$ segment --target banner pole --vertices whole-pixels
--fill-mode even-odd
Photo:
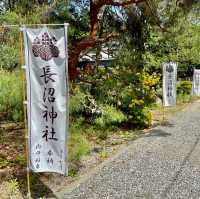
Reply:
[[[162,115],[163,113],[162,117],[163,115],[162,119],[162,123],[164,123],[165,116],[164,115],[164,110],[165,112],[164,107],[164,70],[162,65],[162,75],[163,73],[162,82]]]
[[[68,68],[68,51],[67,47],[68,43],[68,28],[69,24],[68,23],[64,23],[64,29],[65,39],[66,61],[66,80],[67,96],[67,113],[66,122],[67,126],[66,127],[66,132],[68,132],[64,135],[66,135],[65,140],[66,138],[66,143],[65,143],[67,147],[66,146],[65,155],[65,160],[66,166],[68,163],[68,142],[69,144],[68,140],[70,139],[69,130],[69,85]],[[69,175],[68,174],[68,167],[67,165],[66,167],[65,172],[65,176]]]
[[[31,195],[30,182],[30,178],[29,161],[29,157],[28,140],[28,136],[27,119],[27,109],[26,92],[25,75],[24,68],[22,67],[22,74],[23,94],[23,100],[24,116],[24,121],[25,131],[26,151],[27,167],[26,171],[27,177],[27,198],[30,199],[31,199]],[[23,66],[24,62],[23,45],[23,33],[24,32],[20,31],[20,62],[21,66]]]
[[[165,120],[165,106],[163,104],[163,123]]]
[[[24,24],[26,26],[44,26],[42,25],[51,26],[63,26],[65,24]],[[0,25],[0,27],[9,27],[7,28],[14,27],[19,27],[22,25],[18,24],[2,24],[4,25]],[[67,23],[66,22],[65,25],[70,25]]]
[[[164,69],[162,68],[163,73],[162,86],[162,113],[163,111],[162,123],[164,123],[165,119],[165,110],[164,97]]]

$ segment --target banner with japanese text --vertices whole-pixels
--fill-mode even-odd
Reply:
[[[164,63],[163,66],[163,106],[171,106],[176,105],[176,91],[177,73],[177,67],[176,63],[170,62],[168,63]]]
[[[200,96],[200,70],[198,69],[194,69],[193,78],[192,91],[192,95],[195,96]]]
[[[67,149],[66,141],[67,143],[68,125],[68,72],[67,59],[68,61],[67,52],[67,25],[63,28],[57,29],[50,29],[46,27],[39,28],[37,29],[23,28],[25,48],[25,63],[27,83],[27,107],[28,123],[29,145],[29,168],[34,172],[55,172],[63,174],[67,174],[66,153]]]

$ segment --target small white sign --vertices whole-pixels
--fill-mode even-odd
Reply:
[[[192,93],[193,96],[200,96],[200,70],[198,69],[194,69],[193,78]]]
[[[176,91],[177,73],[177,67],[176,63],[170,62],[168,63],[163,64],[163,106],[172,106],[176,105]]]

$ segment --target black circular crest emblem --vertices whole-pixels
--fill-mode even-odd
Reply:
[[[33,55],[36,57],[40,57],[43,60],[48,61],[54,57],[56,57],[55,58],[59,56],[59,50],[57,46],[56,45],[57,39],[54,37],[50,38],[50,37],[46,31],[42,36],[42,38],[36,37],[34,40],[32,48]]]

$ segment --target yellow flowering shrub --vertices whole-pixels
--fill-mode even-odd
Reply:
[[[160,75],[159,75],[155,73],[151,74],[151,75],[147,73],[143,73],[143,86],[144,94],[145,104],[149,104],[155,102],[155,100],[157,96],[157,89],[159,89],[161,85],[160,86],[161,80],[160,82],[161,78]]]
[[[130,105],[129,103],[129,108],[139,107],[144,106],[144,100],[140,99],[141,100],[136,99],[132,99]]]
[[[145,88],[150,89],[152,87],[157,87],[159,85],[160,79],[160,75],[159,75],[155,73],[154,73],[151,75],[147,73],[143,73],[143,83]]]

